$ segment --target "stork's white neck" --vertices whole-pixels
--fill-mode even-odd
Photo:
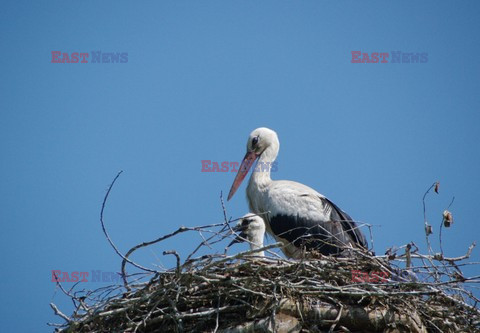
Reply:
[[[250,245],[250,249],[253,250],[259,249],[263,247],[263,238],[264,236],[263,231],[261,235],[253,235],[251,241]],[[255,253],[255,255],[262,256],[264,256],[264,251],[260,251],[260,252]]]
[[[253,170],[249,183],[257,187],[261,187],[266,185],[271,182],[271,169],[274,162],[278,154],[278,144],[272,144],[266,148],[260,156],[257,163],[255,170]]]
[[[257,171],[253,170],[247,189],[247,195],[250,211],[257,214],[263,214],[268,211],[267,198],[267,194],[269,186],[272,182],[270,175],[272,164],[275,160],[278,154],[279,148],[279,142],[275,134],[266,149],[263,151],[258,160],[259,169]],[[265,168],[268,162],[269,167]],[[264,167],[262,171],[262,166]]]

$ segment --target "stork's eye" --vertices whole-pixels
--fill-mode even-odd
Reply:
[[[255,136],[252,140],[252,147],[255,147],[257,144],[259,139],[258,135],[256,138]]]
[[[246,218],[245,217],[242,221],[242,226],[245,227],[249,225],[251,221],[252,220],[250,220]]]

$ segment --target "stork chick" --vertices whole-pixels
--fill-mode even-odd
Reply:
[[[250,249],[253,250],[259,249],[263,247],[263,243],[265,231],[265,224],[263,220],[260,216],[250,213],[248,213],[241,218],[233,230],[240,233],[237,236],[228,246],[229,247],[234,244],[247,241],[250,245]],[[255,253],[255,255],[260,256],[264,256],[264,250],[259,252]]]

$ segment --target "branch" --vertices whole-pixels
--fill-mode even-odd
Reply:
[[[429,238],[428,238],[430,233],[432,233],[432,229],[431,225],[428,224],[426,214],[426,204],[425,200],[427,195],[431,190],[431,189],[435,188],[435,192],[438,193],[438,190],[439,182],[434,182],[424,194],[424,195],[422,200],[423,204],[424,224],[426,237],[427,246],[428,248],[429,254],[433,253],[430,243]]]
[[[125,257],[118,249],[109,236],[104,224],[103,217],[104,211],[108,197],[116,181],[119,177],[123,171],[119,171],[115,178],[113,180],[108,189],[103,201],[101,210],[100,215],[100,220],[102,228],[102,229],[108,241],[118,255],[124,260],[128,262],[134,266],[142,270],[150,272],[157,273],[157,271],[139,265]]]
[[[56,315],[60,316],[63,319],[68,323],[72,322],[71,321],[71,319],[60,311],[54,303],[50,303],[50,306],[53,310],[55,314]]]

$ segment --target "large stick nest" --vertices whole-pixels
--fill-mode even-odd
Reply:
[[[353,259],[337,259],[333,258],[296,261],[267,258],[249,257],[248,253],[220,259],[208,257],[181,271],[158,273],[147,283],[131,286],[132,290],[110,299],[101,307],[90,307],[77,312],[66,332],[124,332],[211,332],[284,331],[293,332],[303,330],[312,332],[327,331],[331,328],[340,331],[385,332],[434,332],[473,331],[480,329],[480,311],[468,304],[469,293],[459,293],[460,281],[445,283],[429,283],[398,281],[371,283],[352,282],[352,271],[379,272],[388,269],[382,260],[372,257],[365,257]],[[103,289],[96,294],[107,292]]]
[[[229,220],[219,224],[189,228],[183,227],[154,241],[140,244],[131,249],[124,257],[109,238],[103,223],[103,211],[108,192],[102,210],[102,226],[108,240],[123,259],[122,270],[124,283],[91,291],[66,291],[59,282],[58,286],[73,300],[75,310],[71,316],[66,316],[55,305],[51,305],[56,314],[65,320],[65,324],[54,324],[57,331],[68,332],[476,332],[480,331],[480,311],[477,306],[478,300],[466,286],[478,283],[478,277],[465,278],[460,270],[475,245],[470,246],[465,256],[448,259],[441,254],[421,255],[413,244],[406,245],[402,254],[392,251],[381,258],[365,251],[358,251],[350,258],[327,257],[316,255],[300,260],[283,259],[271,250],[281,245],[276,243],[259,250],[243,252],[235,255],[215,254],[194,257],[198,250],[232,237]],[[201,233],[203,241],[183,262],[175,251],[166,251],[163,255],[174,255],[178,261],[175,268],[162,271],[142,267],[128,258],[134,251],[187,231]],[[140,273],[127,275],[125,269],[127,263],[139,268]],[[255,256],[262,249],[270,255],[266,257]],[[208,231],[211,237],[203,236]]]

